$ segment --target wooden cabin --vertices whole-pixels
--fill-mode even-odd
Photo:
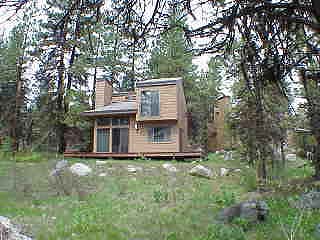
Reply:
[[[92,153],[87,155],[91,157],[98,156],[112,157],[121,156],[127,157],[146,156],[189,156],[199,157],[201,153],[197,152],[192,155],[188,148],[187,119],[187,112],[182,79],[180,78],[166,78],[162,79],[153,79],[137,82],[136,87],[134,92],[118,93],[113,93],[112,84],[107,80],[101,80],[96,82],[96,109],[83,112],[82,115],[94,120],[93,149]],[[78,156],[74,154],[71,156]]]

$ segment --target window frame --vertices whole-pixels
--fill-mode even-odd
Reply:
[[[148,142],[153,143],[157,143],[155,144],[162,143],[168,143],[172,142],[172,130],[173,132],[172,126],[156,126],[152,127],[148,127],[147,131],[148,135]],[[156,136],[156,129],[166,129],[167,138],[162,138],[164,139],[159,138],[159,136]]]
[[[140,94],[140,98],[139,111],[141,117],[146,118],[150,117],[153,118],[160,117],[161,110],[160,107],[160,91],[156,89],[151,89],[153,90],[141,90]],[[157,110],[158,110],[156,115],[153,115],[152,106],[152,98],[151,96],[150,109],[150,114],[147,114],[142,111],[143,107],[142,106],[145,101],[143,101],[143,96],[144,92],[150,92],[152,97],[152,93],[156,93],[157,94],[158,102]]]
[[[129,116],[127,117],[104,117],[96,118],[95,121],[95,142],[96,140],[95,147],[95,151],[98,152],[98,130],[103,129],[105,129],[109,131],[108,143],[109,143],[108,149],[112,154],[112,133],[113,129],[124,129],[122,128],[128,129],[129,132],[131,121]],[[109,120],[109,125],[99,125],[97,120],[103,118],[108,118]],[[128,148],[129,146],[129,137],[128,139]],[[126,122],[126,124],[123,124],[123,122]],[[115,122],[117,121],[118,123]]]

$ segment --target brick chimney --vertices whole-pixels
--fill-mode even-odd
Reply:
[[[98,79],[96,82],[95,91],[96,97],[95,102],[96,108],[105,106],[110,104],[112,100],[112,91],[113,93],[112,83],[108,80],[102,79]]]

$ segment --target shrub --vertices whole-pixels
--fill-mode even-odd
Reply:
[[[226,188],[222,188],[222,193],[213,197],[214,202],[222,206],[228,206],[234,204],[236,201],[236,194],[232,191],[231,190]]]
[[[153,198],[155,201],[155,202],[159,203],[164,201],[168,201],[169,197],[169,193],[166,191],[159,189],[161,190],[155,190],[153,193]]]

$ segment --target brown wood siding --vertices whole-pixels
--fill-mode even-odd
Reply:
[[[135,116],[130,116],[129,129],[129,142],[128,151],[132,153],[155,152],[179,152],[179,143],[178,139],[179,133],[176,121],[163,121],[156,123],[139,123],[139,130],[136,130],[135,125],[136,127],[136,121]],[[148,137],[148,128],[156,126],[172,126],[171,133],[171,141],[164,143],[155,143],[149,142]],[[102,127],[97,126],[95,120],[94,127],[94,137],[93,152],[97,152],[97,129]],[[109,148],[111,151],[111,141],[108,143],[110,144]],[[109,134],[112,135],[112,129]]]
[[[135,127],[136,123],[135,117],[130,119],[129,138],[129,152],[143,153],[144,152],[179,152],[178,129],[176,121],[162,121],[158,123],[149,123],[151,122],[138,123],[139,127],[138,131]],[[164,143],[155,143],[149,142],[148,137],[148,128],[157,126],[171,126],[171,141]]]
[[[96,93],[95,100],[96,108],[101,107],[102,107],[111,103],[112,90],[112,86],[110,85],[108,81],[97,81],[96,84]]]
[[[167,86],[152,86],[142,87],[137,89],[137,101],[139,110],[138,111],[137,117],[137,121],[154,120],[157,120],[178,119],[177,108],[177,86],[175,85],[169,85]],[[140,114],[140,101],[141,91],[145,91],[143,90],[149,90],[151,91],[158,90],[160,95],[160,116],[154,117],[141,117]]]
[[[180,147],[180,151],[183,151],[181,152],[187,151],[188,147],[188,125],[187,114],[187,110],[184,92],[182,83],[179,83],[177,86],[178,106],[178,125],[180,133],[179,135],[180,137],[179,138],[180,144],[179,142]]]

